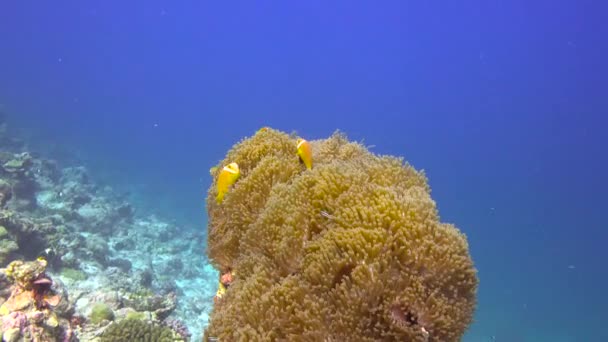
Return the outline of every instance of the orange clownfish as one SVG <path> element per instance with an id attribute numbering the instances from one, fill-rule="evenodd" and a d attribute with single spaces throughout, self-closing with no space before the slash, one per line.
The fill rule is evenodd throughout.
<path id="1" fill-rule="evenodd" d="M 298 139 L 297 142 L 297 154 L 302 162 L 303 162 L 307 169 L 312 169 L 312 150 L 309 142 L 303 139 Z"/>
<path id="2" fill-rule="evenodd" d="M 237 163 L 233 162 L 223 168 L 220 173 L 218 177 L 217 184 L 217 195 L 216 199 L 218 204 L 219 204 L 223 201 L 224 195 L 228 192 L 229 188 L 233 185 L 240 176 L 240 172 L 239 167 Z"/>

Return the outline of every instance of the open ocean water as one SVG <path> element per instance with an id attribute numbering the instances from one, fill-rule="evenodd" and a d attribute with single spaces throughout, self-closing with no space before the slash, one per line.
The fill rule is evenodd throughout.
<path id="1" fill-rule="evenodd" d="M 608 253 L 607 198 L 608 152 L 608 7 L 585 1 L 289 1 L 214 2 L 208 1 L 0 1 L 0 107 L 12 135 L 19 136 L 37 157 L 51 159 L 64 166 L 85 166 L 92 179 L 126 196 L 138 214 L 152 215 L 177 228 L 172 236 L 199 236 L 200 246 L 191 246 L 193 256 L 181 261 L 195 269 L 178 287 L 192 285 L 199 297 L 189 299 L 186 289 L 179 294 L 179 303 L 199 302 L 201 306 L 178 309 L 177 317 L 188 322 L 192 334 L 198 341 L 212 303 L 218 274 L 197 272 L 207 264 L 205 250 L 207 222 L 205 198 L 212 181 L 208 170 L 219 162 L 233 144 L 266 126 L 314 139 L 327 138 L 337 129 L 370 147 L 373 153 L 397 155 L 426 172 L 442 221 L 453 223 L 466 235 L 479 278 L 477 310 L 463 342 L 608 342 Z M 151 255 L 165 243 L 161 238 Z M 146 266 L 133 261 L 133 270 Z"/>

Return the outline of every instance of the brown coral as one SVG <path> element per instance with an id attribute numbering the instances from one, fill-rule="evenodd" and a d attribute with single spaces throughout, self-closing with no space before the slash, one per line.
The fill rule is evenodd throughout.
<path id="1" fill-rule="evenodd" d="M 296 137 L 267 128 L 234 146 L 220 166 L 234 161 L 240 165 L 241 177 L 218 206 L 215 200 L 215 187 L 210 188 L 208 197 L 209 227 L 208 250 L 210 258 L 221 271 L 235 270 L 235 276 L 221 301 L 215 306 L 206 335 L 226 340 L 364 341 L 383 340 L 434 341 L 458 341 L 471 322 L 476 300 L 477 277 L 468 249 L 466 238 L 452 225 L 441 223 L 424 174 L 417 171 L 397 158 L 372 154 L 361 144 L 349 142 L 341 133 L 324 140 L 312 141 L 314 168 L 307 171 L 295 154 Z"/>

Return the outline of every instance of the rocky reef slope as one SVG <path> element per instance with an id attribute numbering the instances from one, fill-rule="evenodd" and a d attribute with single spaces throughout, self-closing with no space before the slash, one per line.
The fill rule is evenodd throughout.
<path id="1" fill-rule="evenodd" d="M 127 196 L 106 185 L 99 185 L 83 165 L 63 166 L 61 162 L 38 155 L 28 147 L 26 142 L 15 137 L 0 114 L 0 269 L 0 328 L 5 340 L 82 341 L 111 340 L 125 331 L 133 331 L 134 327 L 159 326 L 158 335 L 183 340 L 190 339 L 189 330 L 200 332 L 205 327 L 216 284 L 205 280 L 217 278 L 217 272 L 204 260 L 204 229 L 197 231 L 185 229 L 174 222 L 152 215 L 140 213 Z M 126 322 L 127 317 L 141 322 Z M 127 338 L 136 342 L 135 334 Z"/>

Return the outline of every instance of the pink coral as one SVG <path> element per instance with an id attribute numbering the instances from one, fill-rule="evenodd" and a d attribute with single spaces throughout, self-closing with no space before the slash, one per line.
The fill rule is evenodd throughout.
<path id="1" fill-rule="evenodd" d="M 3 317 L 2 318 L 2 331 L 5 331 L 16 328 L 19 328 L 22 333 L 27 323 L 27 319 L 26 315 L 22 312 L 13 312 Z"/>
<path id="2" fill-rule="evenodd" d="M 170 328 L 179 335 L 186 341 L 190 340 L 191 334 L 188 329 L 186 325 L 181 321 L 177 319 L 170 318 L 166 318 L 163 322 L 166 326 Z"/>

